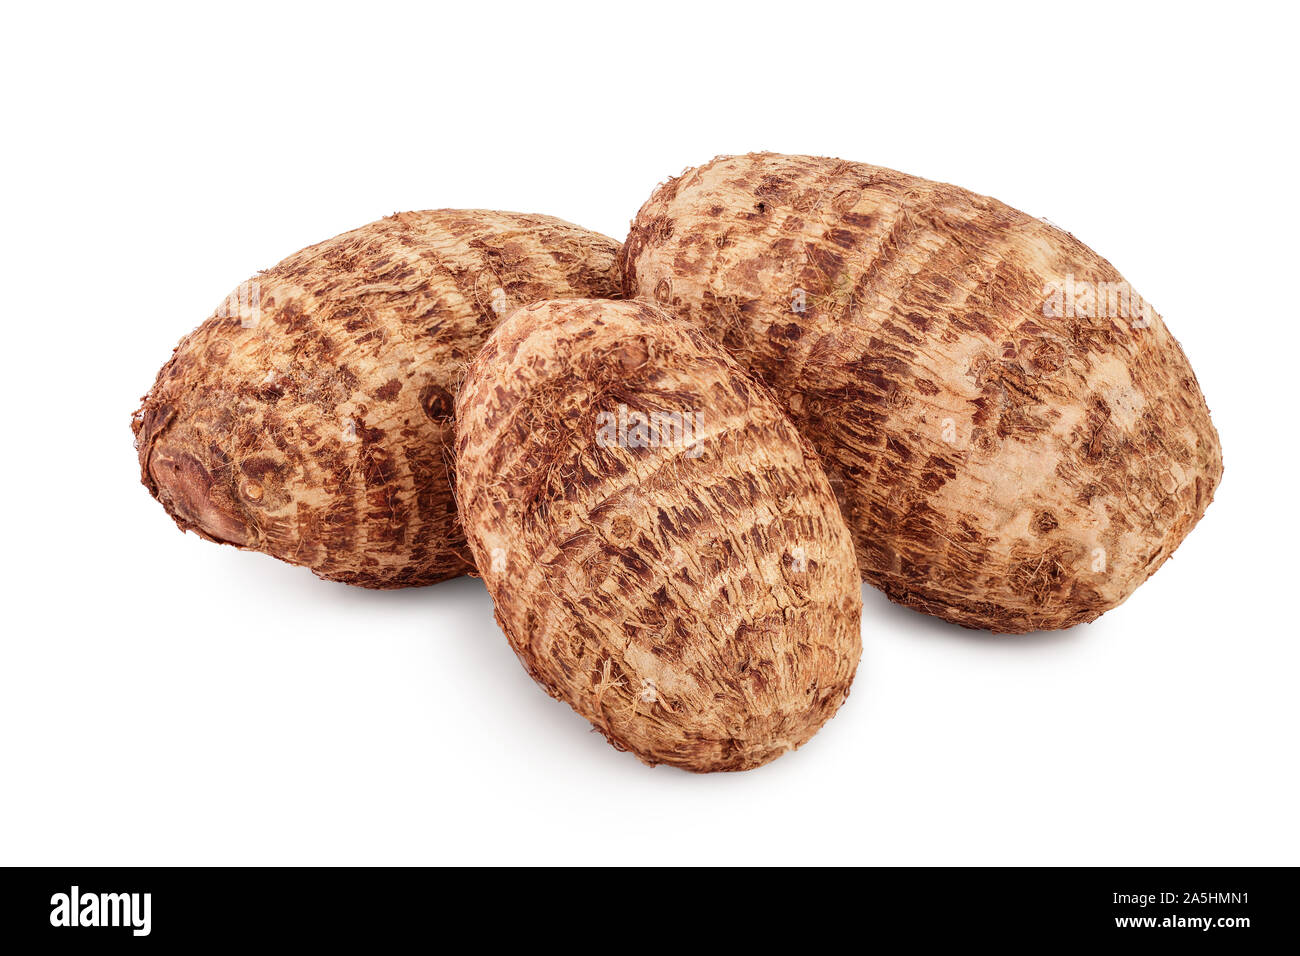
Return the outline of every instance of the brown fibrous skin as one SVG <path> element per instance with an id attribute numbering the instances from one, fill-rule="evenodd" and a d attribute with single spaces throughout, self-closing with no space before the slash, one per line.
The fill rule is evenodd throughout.
<path id="1" fill-rule="evenodd" d="M 302 250 L 244 284 L 203 324 L 180 343 L 132 421 L 143 482 L 183 530 L 306 566 L 324 578 L 378 589 L 433 584 L 470 571 L 450 483 L 454 396 L 465 367 L 495 325 L 518 306 L 554 296 L 620 296 L 616 241 L 548 216 L 481 210 L 432 210 L 394 215 Z"/>
<path id="2" fill-rule="evenodd" d="M 508 640 L 533 678 L 591 722 L 616 748 L 630 750 L 647 764 L 666 763 L 694 771 L 742 770 L 758 766 L 807 741 L 846 699 L 860 654 L 860 586 L 850 536 L 823 470 L 770 393 L 706 336 L 648 303 L 548 301 L 520 309 L 496 330 L 472 364 L 457 400 L 457 494 L 469 544 Z M 633 424 L 624 434 L 611 427 L 622 408 Z M 655 426 L 637 430 L 637 414 Z"/>
<path id="3" fill-rule="evenodd" d="M 621 254 L 625 296 L 651 299 L 709 333 L 771 387 L 822 458 L 854 535 L 861 574 L 895 601 L 969 627 L 1016 633 L 1088 622 L 1122 602 L 1165 561 L 1203 514 L 1223 473 L 1220 444 L 1195 375 L 1161 318 L 1138 301 L 1115 268 L 1070 234 L 987 197 L 883 168 L 828 158 L 761 153 L 716 159 L 660 186 L 639 212 Z"/>

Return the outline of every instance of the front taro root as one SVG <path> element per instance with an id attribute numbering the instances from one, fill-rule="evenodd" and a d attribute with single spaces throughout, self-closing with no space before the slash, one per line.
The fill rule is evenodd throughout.
<path id="1" fill-rule="evenodd" d="M 1163 322 L 1108 263 L 1070 235 L 988 197 L 881 168 L 826 158 L 755 154 L 719 158 L 661 186 L 639 212 L 622 252 L 625 296 L 654 299 L 723 343 L 774 391 L 821 456 L 852 529 L 862 575 L 896 601 L 969 627 L 1015 632 L 1064 627 L 1093 619 L 1122 602 L 1165 561 L 1203 514 L 1222 475 L 1221 449 L 1195 375 Z"/>
<path id="2" fill-rule="evenodd" d="M 670 763 L 693 771 L 742 770 L 760 765 L 807 741 L 845 700 L 860 654 L 860 587 L 849 534 L 821 467 L 767 391 L 707 337 L 644 303 L 554 301 L 520 309 L 495 332 L 469 369 L 457 403 L 457 496 L 474 560 L 494 599 L 499 624 L 534 679 L 588 720 L 617 748 L 630 750 L 647 763 Z"/>
<path id="3" fill-rule="evenodd" d="M 182 529 L 308 567 L 322 577 L 380 589 L 429 584 L 469 571 L 449 481 L 454 393 L 465 366 L 498 321 L 519 305 L 559 295 L 618 296 L 617 242 L 551 217 L 480 210 L 439 210 L 398 214 L 303 250 L 237 288 L 213 316 L 180 343 L 133 420 L 143 482 Z"/>

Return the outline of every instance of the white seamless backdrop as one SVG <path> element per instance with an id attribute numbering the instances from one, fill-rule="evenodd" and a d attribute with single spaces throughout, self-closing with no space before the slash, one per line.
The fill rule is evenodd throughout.
<path id="1" fill-rule="evenodd" d="M 6 308 L 4 622 L 0 639 L 0 864 L 493 863 L 1297 864 L 1297 628 L 1294 620 L 1297 302 L 1294 10 L 1281 5 L 999 4 L 669 3 L 645 4 L 417 4 L 27 5 L 4 13 L 3 273 Z M 1224 442 L 1226 474 L 1215 504 L 1171 561 L 1119 609 L 1072 631 L 997 639 L 927 619 L 864 589 L 863 660 L 850 701 L 809 745 L 756 772 L 707 776 L 641 766 L 532 684 L 497 629 L 482 583 L 468 578 L 421 590 L 381 594 L 318 581 L 305 570 L 180 534 L 140 485 L 128 419 L 173 345 L 243 279 L 302 247 L 401 209 L 480 206 L 550 213 L 619 238 L 655 183 L 716 155 L 756 149 L 843 156 L 962 185 L 1061 224 L 1112 261 L 1159 310 L 1193 362 Z"/>

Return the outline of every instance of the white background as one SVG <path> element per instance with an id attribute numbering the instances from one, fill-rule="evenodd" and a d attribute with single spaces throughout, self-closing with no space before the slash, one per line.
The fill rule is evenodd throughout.
<path id="1" fill-rule="evenodd" d="M 694 3 L 362 5 L 8 8 L 2 33 L 4 349 L 4 609 L 0 650 L 0 864 L 555 862 L 559 863 L 1300 864 L 1296 806 L 1300 634 L 1296 626 L 1297 267 L 1295 14 L 1281 5 L 1142 8 L 1136 3 L 1003 7 L 748 2 L 730 6 Z M 1160 311 L 1192 360 L 1222 436 L 1227 473 L 1214 505 L 1174 558 L 1123 607 L 1069 632 L 999 639 L 964 631 L 893 606 L 866 588 L 863 661 L 850 702 L 807 747 L 753 773 L 702 776 L 638 764 L 533 685 L 508 648 L 476 578 L 403 593 L 374 593 L 319 581 L 305 570 L 182 535 L 140 485 L 128 419 L 173 345 L 243 279 L 302 247 L 401 209 L 482 206 L 551 213 L 619 238 L 655 183 L 716 155 L 757 149 L 836 155 L 960 184 L 1061 224 L 1110 259 Z"/>

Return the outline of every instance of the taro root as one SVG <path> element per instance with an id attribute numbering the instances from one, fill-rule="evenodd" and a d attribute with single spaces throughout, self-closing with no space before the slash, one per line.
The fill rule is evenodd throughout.
<path id="1" fill-rule="evenodd" d="M 752 769 L 806 742 L 847 696 L 860 654 L 860 586 L 849 533 L 820 464 L 767 390 L 706 336 L 646 303 L 548 301 L 520 309 L 496 330 L 471 365 L 457 400 L 456 491 L 470 549 L 495 603 L 497 620 L 530 676 L 588 720 L 614 745 L 650 764 L 666 763 L 698 771 Z"/>
<path id="2" fill-rule="evenodd" d="M 1165 561 L 1203 514 L 1223 473 L 1220 445 L 1194 373 L 1162 320 L 1109 263 L 1066 232 L 984 196 L 878 167 L 825 158 L 763 154 L 718 158 L 659 187 L 637 215 L 621 254 L 625 297 L 643 296 L 673 311 L 723 344 L 770 387 L 820 454 L 854 535 L 861 575 L 898 602 L 963 625 L 1008 633 L 1068 627 L 1118 606 Z"/>
<path id="3" fill-rule="evenodd" d="M 240 286 L 209 319 L 180 343 L 133 420 L 143 482 L 183 530 L 307 567 L 323 578 L 382 589 L 434 583 L 469 571 L 449 481 L 454 395 L 465 366 L 499 320 L 520 304 L 563 295 L 618 296 L 617 242 L 551 217 L 481 210 L 438 210 L 397 214 L 300 251 Z"/>

